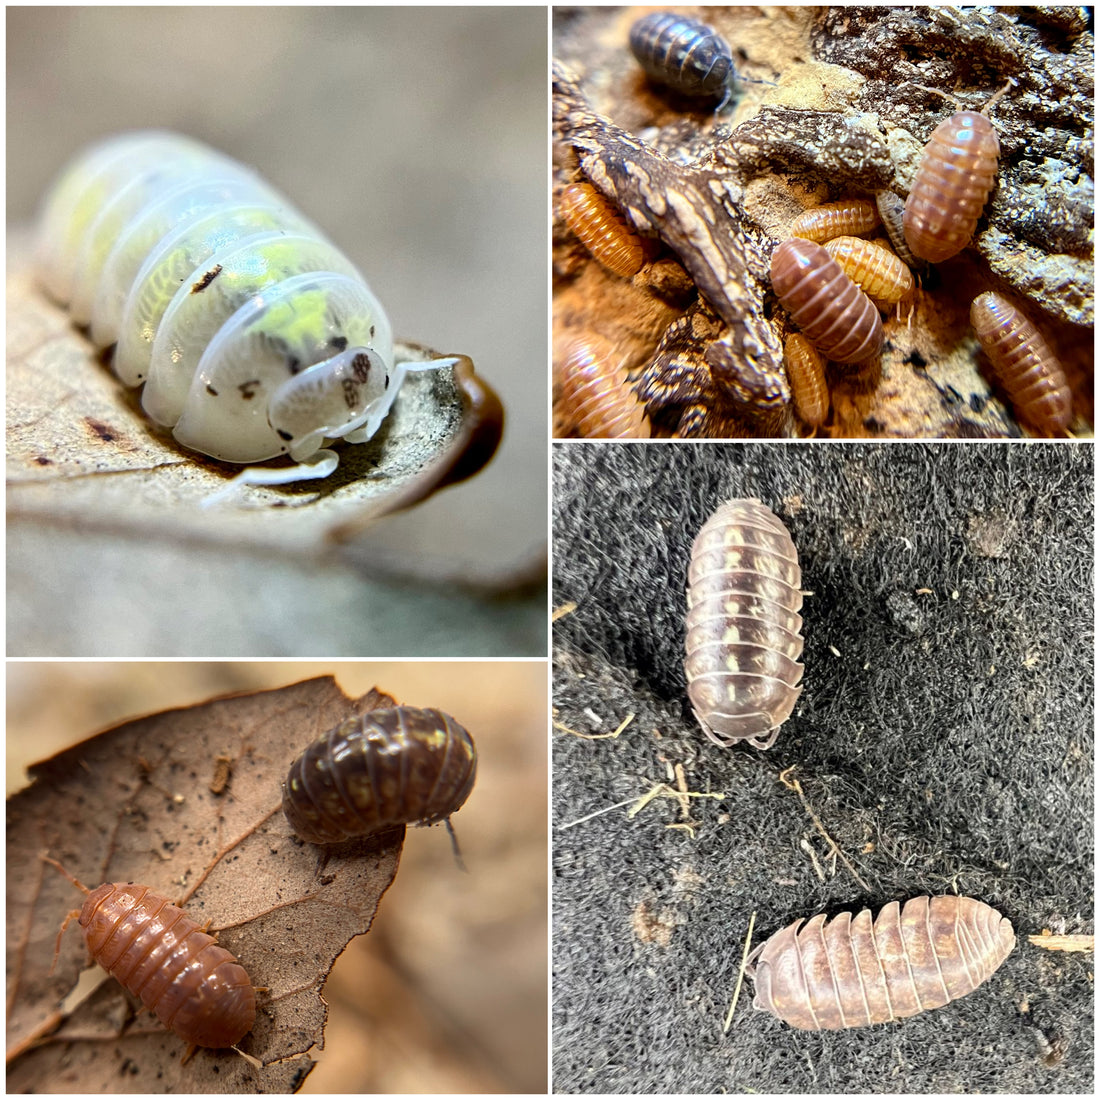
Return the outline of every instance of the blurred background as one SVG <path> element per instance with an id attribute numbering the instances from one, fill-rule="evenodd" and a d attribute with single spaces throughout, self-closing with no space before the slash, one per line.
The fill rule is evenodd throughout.
<path id="1" fill-rule="evenodd" d="M 477 785 L 454 822 L 468 874 L 456 868 L 447 834 L 442 828 L 408 830 L 396 880 L 384 897 L 369 935 L 357 937 L 338 959 L 323 993 L 330 1007 L 324 1048 L 302 1091 L 306 1093 L 544 1093 L 547 1088 L 547 674 L 544 662 L 174 663 L 11 663 L 7 675 L 7 794 L 26 785 L 26 766 L 129 718 L 205 701 L 217 695 L 279 687 L 321 674 L 333 674 L 347 696 L 358 697 L 376 685 L 404 703 L 442 708 L 471 730 L 479 752 Z"/>
<path id="2" fill-rule="evenodd" d="M 72 601 L 49 609 L 72 624 L 49 634 L 26 602 L 26 579 L 74 533 L 22 529 L 9 551 L 9 651 L 30 655 L 252 655 L 417 652 L 404 636 L 393 647 L 376 640 L 404 581 L 461 579 L 494 596 L 521 596 L 544 575 L 547 519 L 546 11 L 538 8 L 63 7 L 11 9 L 7 14 L 7 214 L 10 242 L 30 226 L 47 187 L 70 158 L 99 137 L 133 128 L 162 127 L 190 134 L 256 168 L 348 253 L 380 298 L 398 335 L 438 349 L 465 353 L 502 397 L 508 418 L 501 450 L 485 472 L 369 532 L 370 552 L 398 562 L 405 576 L 391 583 L 332 567 L 273 563 L 283 611 L 266 607 L 251 563 L 215 558 L 233 614 L 213 606 L 188 647 L 135 616 L 121 638 L 103 613 L 100 648 L 73 649 L 73 630 L 94 634 L 95 625 Z M 519 606 L 457 606 L 440 591 L 436 636 L 423 652 L 445 655 L 545 652 L 544 593 Z M 74 557 L 107 586 L 115 559 L 126 558 L 125 578 L 133 588 L 167 571 L 138 545 L 117 549 L 90 541 Z M 340 607 L 355 602 L 357 612 L 327 637 L 324 623 L 307 623 L 311 606 Z M 296 608 L 301 625 L 294 639 L 278 638 L 280 627 Z M 162 593 L 151 583 L 139 607 L 155 607 Z M 209 578 L 212 562 L 195 553 L 194 569 Z M 462 636 L 482 631 L 476 650 Z"/>

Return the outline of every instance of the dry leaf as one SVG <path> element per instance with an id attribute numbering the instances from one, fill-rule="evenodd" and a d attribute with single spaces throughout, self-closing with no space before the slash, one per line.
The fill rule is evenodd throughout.
<path id="1" fill-rule="evenodd" d="M 330 478 L 269 487 L 251 487 L 210 509 L 198 507 L 241 469 L 182 448 L 142 412 L 139 390 L 126 390 L 67 316 L 35 287 L 27 265 L 18 261 L 8 280 L 7 383 L 8 514 L 81 524 L 85 529 L 159 533 L 235 545 L 308 551 L 348 539 L 378 517 L 421 501 L 439 489 L 477 473 L 493 456 L 501 436 L 503 414 L 499 400 L 465 356 L 456 368 L 410 374 L 381 430 L 367 444 L 337 444 L 341 464 Z M 394 347 L 397 362 L 440 357 L 440 353 L 400 340 Z"/>
<path id="2" fill-rule="evenodd" d="M 329 676 L 271 691 L 232 696 L 135 720 L 102 733 L 32 768 L 32 786 L 9 799 L 7 821 L 8 1090 L 44 1092 L 287 1092 L 297 1090 L 313 1065 L 309 1048 L 322 1045 L 326 1010 L 320 992 L 335 959 L 353 937 L 368 931 L 379 901 L 396 873 L 404 829 L 325 851 L 294 838 L 281 811 L 281 783 L 291 761 L 307 743 L 350 715 L 393 701 L 377 692 L 349 700 Z M 257 1019 L 239 1048 L 264 1064 L 260 1069 L 232 1050 L 200 1050 L 184 1065 L 185 1042 L 168 1031 L 111 977 L 67 1016 L 58 1010 L 86 966 L 87 954 L 76 923 L 65 932 L 54 972 L 49 973 L 61 920 L 82 903 L 82 895 L 38 855 L 46 850 L 90 889 L 106 881 L 141 882 L 177 902 L 199 923 L 209 920 L 221 943 L 239 959 L 257 988 Z"/>

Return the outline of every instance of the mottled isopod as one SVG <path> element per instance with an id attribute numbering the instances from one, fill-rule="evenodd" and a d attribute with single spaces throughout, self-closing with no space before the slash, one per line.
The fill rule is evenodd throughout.
<path id="1" fill-rule="evenodd" d="M 469 733 L 450 716 L 438 710 L 399 706 L 376 709 L 348 719 L 315 741 L 292 762 L 283 790 L 283 810 L 292 829 L 302 840 L 321 845 L 372 835 L 397 825 L 411 823 L 427 825 L 447 819 L 463 805 L 474 785 L 476 770 L 476 750 Z"/>
<path id="2" fill-rule="evenodd" d="M 598 336 L 573 341 L 567 349 L 559 370 L 560 398 L 562 410 L 574 424 L 579 435 L 585 438 L 649 438 L 650 431 L 644 408 L 635 395 L 627 380 L 627 372 L 620 364 L 612 347 Z"/>
<path id="3" fill-rule="evenodd" d="M 142 406 L 155 422 L 170 427 L 181 445 L 230 463 L 252 463 L 287 454 L 299 464 L 288 468 L 246 468 L 238 482 L 272 484 L 327 476 L 337 467 L 337 453 L 322 446 L 330 438 L 364 443 L 380 428 L 408 371 L 455 366 L 457 359 L 395 364 L 390 324 L 380 304 L 352 263 L 279 195 L 247 168 L 195 141 L 169 133 L 137 132 L 109 138 L 81 154 L 60 178 L 46 201 L 38 243 L 38 267 L 43 287 L 81 323 L 90 323 L 93 340 L 101 347 L 117 344 L 112 367 L 125 385 L 143 385 Z"/>
<path id="4" fill-rule="evenodd" d="M 89 951 L 96 962 L 115 977 L 170 1029 L 194 1046 L 217 1048 L 234 1046 L 251 1030 L 256 1016 L 255 991 L 245 970 L 229 951 L 221 946 L 181 909 L 146 886 L 129 883 L 106 883 L 91 891 L 77 883 L 88 894 L 77 916 Z"/>
<path id="5" fill-rule="evenodd" d="M 723 93 L 727 95 L 736 74 L 731 51 L 728 45 L 712 28 L 697 20 L 671 13 L 657 11 L 642 17 L 633 24 L 629 38 L 632 52 L 649 78 L 686 96 L 711 96 Z"/>
<path id="6" fill-rule="evenodd" d="M 624 277 L 632 277 L 647 263 L 647 248 L 643 240 L 628 227 L 624 218 L 608 199 L 589 183 L 577 183 L 565 188 L 560 199 L 561 213 L 568 226 L 597 260 L 610 271 Z"/>
<path id="7" fill-rule="evenodd" d="M 1073 399 L 1060 363 L 1034 325 L 1005 298 L 995 292 L 985 292 L 975 298 L 971 306 L 971 323 L 992 365 L 996 377 L 1007 393 L 1018 416 L 1045 436 L 1063 435 L 1072 420 Z"/>
<path id="8" fill-rule="evenodd" d="M 805 239 L 793 238 L 781 243 L 772 255 L 771 278 L 775 292 L 808 339 L 829 359 L 844 363 L 860 362 L 879 353 L 883 339 L 883 328 L 877 309 L 863 292 L 849 279 L 821 245 Z"/>
<path id="9" fill-rule="evenodd" d="M 755 748 L 767 749 L 774 743 L 780 724 L 789 717 L 800 693 L 803 667 L 798 661 L 802 652 L 800 571 L 796 549 L 784 525 L 761 501 L 754 499 L 734 499 L 721 505 L 703 526 L 693 543 L 689 575 L 685 671 L 692 710 L 707 736 L 725 748 L 743 739 Z"/>
<path id="10" fill-rule="evenodd" d="M 824 365 L 820 355 L 808 340 L 800 334 L 792 334 L 787 337 L 785 344 L 786 365 L 796 411 L 801 419 L 812 429 L 822 425 L 827 417 L 829 406 L 829 394 L 825 378 Z"/>
<path id="11" fill-rule="evenodd" d="M 810 1030 L 847 1028 L 883 1023 L 940 1007 L 966 995 L 991 976 L 1013 949 L 1016 940 L 1010 922 L 990 906 L 970 898 L 951 896 L 921 897 L 887 904 L 874 919 L 866 908 L 855 916 L 845 912 L 827 921 L 824 915 L 814 916 L 804 927 L 802 918 L 776 933 L 754 952 L 755 1008 L 771 1013 L 793 1027 Z"/>
<path id="12" fill-rule="evenodd" d="M 905 238 L 904 225 L 904 213 L 905 203 L 895 192 L 883 190 L 876 193 L 876 204 L 883 226 L 898 257 L 911 269 L 921 266 L 921 262 L 913 254 Z"/>
<path id="13" fill-rule="evenodd" d="M 841 236 L 828 241 L 823 246 L 828 254 L 838 263 L 845 274 L 873 299 L 893 305 L 912 292 L 914 284 L 912 274 L 907 266 L 889 250 L 873 242 L 850 236 Z"/>
<path id="14" fill-rule="evenodd" d="M 921 259 L 938 263 L 955 256 L 969 243 L 997 177 L 999 144 L 994 127 L 985 115 L 974 111 L 960 111 L 949 117 L 937 126 L 924 150 L 904 211 L 904 233 L 912 252 Z"/>
<path id="15" fill-rule="evenodd" d="M 839 236 L 848 236 L 868 232 L 878 226 L 879 218 L 875 204 L 867 200 L 853 199 L 823 205 L 807 210 L 795 218 L 790 228 L 789 236 L 815 241 L 820 243 Z"/>

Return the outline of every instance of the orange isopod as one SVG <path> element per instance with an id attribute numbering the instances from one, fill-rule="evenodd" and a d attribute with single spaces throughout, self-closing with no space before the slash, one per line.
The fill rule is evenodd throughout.
<path id="1" fill-rule="evenodd" d="M 938 263 L 957 255 L 970 241 L 997 177 L 999 144 L 994 127 L 986 115 L 973 111 L 959 111 L 937 125 L 925 150 L 904 210 L 905 237 L 913 253 L 921 259 Z"/>
<path id="2" fill-rule="evenodd" d="M 1047 437 L 1064 434 L 1072 419 L 1073 399 L 1061 365 L 1035 326 L 1009 301 L 995 292 L 985 292 L 975 298 L 971 306 L 971 323 L 992 365 L 996 377 L 1007 393 L 1018 417 Z"/>
<path id="3" fill-rule="evenodd" d="M 105 883 L 91 891 L 51 858 L 42 856 L 87 895 L 81 909 L 70 914 L 62 926 L 62 933 L 74 917 L 78 918 L 87 948 L 94 960 L 153 1011 L 164 1025 L 193 1046 L 214 1048 L 233 1047 L 252 1029 L 256 1016 L 255 991 L 247 973 L 234 956 L 178 907 L 146 886 L 132 883 Z"/>
<path id="4" fill-rule="evenodd" d="M 800 418 L 812 429 L 823 425 L 828 413 L 829 397 L 822 358 L 805 336 L 796 333 L 788 336 L 785 345 L 786 362 L 795 408 Z"/>
<path id="5" fill-rule="evenodd" d="M 577 183 L 569 186 L 561 193 L 560 206 L 562 215 L 571 230 L 602 265 L 617 275 L 632 278 L 647 262 L 647 249 L 642 239 L 630 229 L 625 220 L 609 200 L 588 183 Z"/>
<path id="6" fill-rule="evenodd" d="M 820 245 L 809 240 L 793 238 L 781 243 L 771 257 L 771 279 L 775 292 L 808 339 L 828 358 L 841 363 L 860 362 L 877 354 L 883 343 L 883 327 L 876 307 Z"/>
<path id="7" fill-rule="evenodd" d="M 790 236 L 821 242 L 840 236 L 864 233 L 873 229 L 880 222 L 875 204 L 867 200 L 853 199 L 823 205 L 803 212 L 793 222 L 790 229 Z"/>
<path id="8" fill-rule="evenodd" d="M 908 267 L 896 256 L 885 248 L 873 242 L 850 236 L 841 236 L 826 242 L 824 246 L 829 255 L 837 262 L 845 273 L 871 298 L 891 304 L 898 302 L 913 290 L 913 277 Z"/>
<path id="9" fill-rule="evenodd" d="M 626 371 L 608 343 L 598 337 L 591 336 L 575 341 L 569 345 L 559 371 L 561 408 L 575 424 L 580 436 L 587 438 L 649 438 L 651 433 L 644 409 L 629 385 Z"/>

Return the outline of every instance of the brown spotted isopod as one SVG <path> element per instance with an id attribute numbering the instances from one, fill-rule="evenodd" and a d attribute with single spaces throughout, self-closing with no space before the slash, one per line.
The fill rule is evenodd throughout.
<path id="1" fill-rule="evenodd" d="M 963 997 L 989 978 L 1011 952 L 1016 940 L 1009 920 L 983 902 L 959 896 L 924 896 L 887 904 L 874 919 L 866 908 L 854 916 L 845 912 L 827 921 L 824 915 L 814 916 L 804 927 L 801 918 L 773 935 L 750 958 L 756 990 L 753 1008 L 769 1012 L 796 1029 L 827 1030 L 871 1025 L 911 1016 Z"/>
<path id="2" fill-rule="evenodd" d="M 797 551 L 783 524 L 759 499 L 734 499 L 722 504 L 706 522 L 693 542 L 689 575 L 685 672 L 692 711 L 709 738 L 726 748 L 743 739 L 759 750 L 773 745 L 780 725 L 789 717 L 801 691 L 803 667 L 798 661 L 802 653 L 800 572 Z"/>
<path id="3" fill-rule="evenodd" d="M 730 47 L 712 28 L 697 20 L 667 12 L 656 11 L 638 19 L 632 26 L 629 37 L 632 52 L 649 78 L 686 96 L 711 96 L 728 92 L 736 73 Z"/>
<path id="4" fill-rule="evenodd" d="M 629 228 L 624 218 L 607 198 L 589 183 L 576 183 L 565 188 L 560 199 L 560 209 L 563 217 L 571 230 L 602 265 L 617 275 L 628 278 L 638 273 L 647 261 L 647 244 Z"/>
<path id="5" fill-rule="evenodd" d="M 627 373 L 618 360 L 611 346 L 599 337 L 590 336 L 572 342 L 567 349 L 558 373 L 561 409 L 574 425 L 578 434 L 585 438 L 649 438 L 650 430 L 643 406 L 636 397 L 627 380 Z"/>
<path id="6" fill-rule="evenodd" d="M 221 946 L 181 909 L 146 886 L 129 883 L 106 883 L 90 891 L 52 860 L 48 860 L 88 894 L 81 910 L 70 914 L 61 931 L 77 916 L 89 951 L 96 962 L 115 977 L 169 1028 L 187 1042 L 200 1047 L 220 1048 L 234 1046 L 251 1030 L 256 1016 L 255 991 L 245 970 L 230 952 Z"/>
<path id="7" fill-rule="evenodd" d="M 796 333 L 788 336 L 785 343 L 785 358 L 796 412 L 806 425 L 812 428 L 820 427 L 828 416 L 829 394 L 825 377 L 824 364 L 818 352 L 804 336 Z"/>
<path id="8" fill-rule="evenodd" d="M 450 716 L 438 710 L 399 706 L 376 709 L 348 719 L 315 741 L 292 762 L 283 791 L 283 811 L 292 829 L 303 841 L 323 845 L 372 835 L 394 826 L 411 823 L 427 825 L 446 820 L 463 805 L 473 787 L 476 773 L 476 750 L 469 733 Z"/>
<path id="9" fill-rule="evenodd" d="M 860 362 L 877 354 L 882 346 L 883 330 L 878 311 L 865 294 L 849 279 L 821 245 L 805 239 L 793 238 L 781 243 L 772 255 L 771 278 L 774 291 L 805 335 L 828 359 L 844 363 Z"/>
<path id="10" fill-rule="evenodd" d="M 845 274 L 873 299 L 893 305 L 912 292 L 914 284 L 911 271 L 900 259 L 887 249 L 873 242 L 850 236 L 841 236 L 825 242 L 824 249 L 838 263 Z"/>
<path id="11" fill-rule="evenodd" d="M 903 219 L 904 215 L 905 203 L 895 192 L 883 190 L 876 193 L 876 204 L 883 226 L 896 254 L 909 269 L 920 267 L 923 263 L 914 256 L 905 238 Z"/>
<path id="12" fill-rule="evenodd" d="M 815 241 L 820 243 L 839 236 L 849 236 L 868 232 L 878 226 L 879 218 L 875 204 L 868 200 L 854 199 L 821 205 L 805 211 L 794 220 L 789 231 L 790 236 Z"/>
<path id="13" fill-rule="evenodd" d="M 960 111 L 947 118 L 936 127 L 925 149 L 904 210 L 904 233 L 912 252 L 921 259 L 937 263 L 955 256 L 970 242 L 989 195 L 995 184 L 998 170 L 999 142 L 993 125 L 985 115 L 975 111 Z"/>
<path id="14" fill-rule="evenodd" d="M 1035 326 L 1004 297 L 994 292 L 985 292 L 975 298 L 971 306 L 971 323 L 992 365 L 996 378 L 1004 388 L 1018 416 L 1046 437 L 1064 434 L 1072 419 L 1073 409 L 1072 395 L 1059 362 Z"/>

